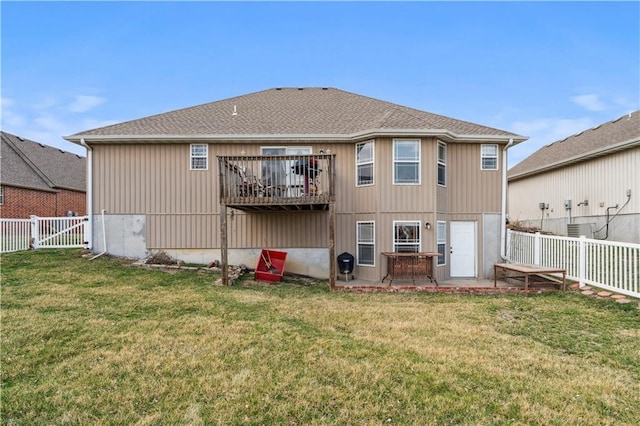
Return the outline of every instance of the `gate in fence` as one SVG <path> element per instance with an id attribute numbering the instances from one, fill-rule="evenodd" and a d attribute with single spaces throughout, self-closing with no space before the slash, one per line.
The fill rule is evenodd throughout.
<path id="1" fill-rule="evenodd" d="M 0 219 L 0 253 L 20 251 L 43 248 L 66 248 L 83 247 L 87 244 L 86 231 L 87 233 L 88 216 L 66 217 L 43 217 L 31 216 L 31 219 Z"/>

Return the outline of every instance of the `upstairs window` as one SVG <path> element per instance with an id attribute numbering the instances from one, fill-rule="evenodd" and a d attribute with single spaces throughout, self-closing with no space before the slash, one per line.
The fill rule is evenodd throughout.
<path id="1" fill-rule="evenodd" d="M 437 221 L 437 250 L 440 255 L 437 259 L 437 265 L 444 265 L 446 262 L 446 221 Z"/>
<path id="2" fill-rule="evenodd" d="M 357 222 L 357 265 L 375 266 L 375 224 L 372 220 L 368 222 Z"/>
<path id="3" fill-rule="evenodd" d="M 1 185 L 0 187 L 0 205 L 3 205 L 4 203 L 4 189 Z"/>
<path id="4" fill-rule="evenodd" d="M 393 162 L 394 166 L 393 173 L 394 184 L 420 184 L 420 140 L 393 140 Z"/>
<path id="5" fill-rule="evenodd" d="M 208 170 L 208 144 L 191 144 L 190 149 L 191 153 L 190 158 L 190 170 Z"/>
<path id="6" fill-rule="evenodd" d="M 420 252 L 420 221 L 397 221 L 393 223 L 394 229 L 394 252 Z"/>
<path id="7" fill-rule="evenodd" d="M 481 145 L 481 170 L 498 170 L 498 145 Z"/>
<path id="8" fill-rule="evenodd" d="M 437 184 L 441 186 L 446 186 L 446 166 L 447 148 L 446 144 L 442 142 L 438 142 L 437 153 Z"/>
<path id="9" fill-rule="evenodd" d="M 356 186 L 365 186 L 374 184 L 373 172 L 374 170 L 374 141 L 368 141 L 356 144 Z"/>

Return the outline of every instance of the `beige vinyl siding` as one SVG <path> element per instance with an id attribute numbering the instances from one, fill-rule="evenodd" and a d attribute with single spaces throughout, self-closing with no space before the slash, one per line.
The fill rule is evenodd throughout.
<path id="1" fill-rule="evenodd" d="M 376 139 L 376 171 L 375 184 L 378 201 L 378 212 L 418 212 L 433 211 L 435 207 L 435 200 L 433 193 L 435 186 L 435 163 L 433 159 L 435 154 L 435 139 L 429 138 L 421 139 L 421 184 L 399 185 L 393 183 L 393 143 L 391 138 Z M 357 188 L 361 190 L 366 188 Z"/>
<path id="2" fill-rule="evenodd" d="M 453 212 L 475 213 L 488 212 L 501 212 L 501 190 L 502 172 L 498 170 L 481 170 L 481 144 L 457 144 L 449 143 L 448 147 L 447 170 L 448 178 L 447 185 L 448 211 Z M 498 162 L 501 162 L 502 151 L 500 144 Z"/>
<path id="3" fill-rule="evenodd" d="M 217 168 L 211 167 L 207 170 L 189 171 L 189 144 L 122 144 L 120 145 L 99 145 L 94 148 L 94 214 L 104 208 L 108 214 L 130 214 L 161 213 L 165 214 L 204 213 L 210 214 L 218 212 L 217 197 Z"/>
<path id="4" fill-rule="evenodd" d="M 588 216 L 600 216 L 606 214 L 606 207 L 621 205 L 627 200 L 626 193 L 627 189 L 632 189 L 632 195 L 628 205 L 623 209 L 623 214 L 640 213 L 640 147 L 627 150 L 526 178 L 509 181 L 508 213 L 511 221 L 526 220 L 540 220 L 542 215 L 538 204 L 542 202 L 549 204 L 549 209 L 545 211 L 545 219 L 568 218 L 569 212 L 564 209 L 564 200 L 572 199 L 571 217 Z M 587 206 L 578 206 L 577 204 L 586 199 L 590 202 Z"/>
<path id="5" fill-rule="evenodd" d="M 274 146 L 278 144 L 267 143 L 248 145 L 209 145 L 209 170 L 189 170 L 190 148 L 188 143 L 180 144 L 161 144 L 99 145 L 94 148 L 95 214 L 104 208 L 107 214 L 147 214 L 146 239 L 148 248 L 220 248 L 220 223 L 219 212 L 217 155 L 239 155 L 243 150 L 249 155 L 258 155 L 261 146 Z M 328 214 L 324 212 L 264 214 L 248 214 L 230 209 L 228 224 L 229 248 L 259 248 L 266 244 L 272 247 L 328 247 Z M 342 166 L 343 174 L 340 179 L 353 181 L 353 177 Z M 353 191 L 338 191 L 346 199 L 352 199 Z M 345 152 L 353 152 L 353 146 L 340 146 Z M 314 147 L 314 153 L 326 147 Z"/>

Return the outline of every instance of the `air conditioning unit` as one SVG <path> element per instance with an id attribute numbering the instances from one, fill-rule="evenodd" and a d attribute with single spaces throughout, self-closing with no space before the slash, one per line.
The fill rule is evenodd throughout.
<path id="1" fill-rule="evenodd" d="M 593 234 L 591 224 L 587 223 L 575 223 L 571 224 L 567 224 L 567 237 L 578 238 L 581 236 L 584 236 L 588 238 L 593 238 Z"/>

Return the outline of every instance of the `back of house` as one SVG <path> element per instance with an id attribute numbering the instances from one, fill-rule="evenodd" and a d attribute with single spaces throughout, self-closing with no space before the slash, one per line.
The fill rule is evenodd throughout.
<path id="1" fill-rule="evenodd" d="M 92 250 L 106 251 L 114 255 L 139 258 L 160 250 L 177 259 L 204 264 L 228 256 L 228 263 L 255 267 L 263 247 L 287 252 L 285 271 L 320 278 L 336 278 L 336 255 L 349 252 L 355 259 L 354 276 L 378 283 L 388 271 L 384 252 L 437 252 L 436 270 L 437 278 L 490 276 L 493 263 L 499 259 L 506 177 L 506 147 L 527 139 L 512 133 L 387 102 L 333 88 L 313 88 L 275 88 L 78 133 L 65 139 L 87 147 L 90 177 L 89 202 L 93 225 Z"/>

